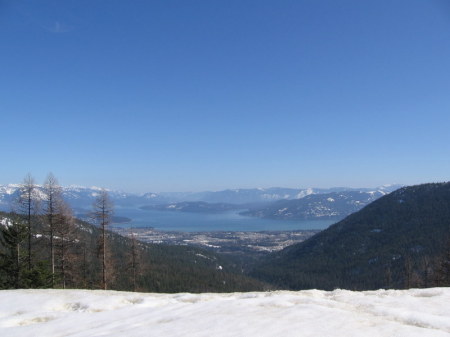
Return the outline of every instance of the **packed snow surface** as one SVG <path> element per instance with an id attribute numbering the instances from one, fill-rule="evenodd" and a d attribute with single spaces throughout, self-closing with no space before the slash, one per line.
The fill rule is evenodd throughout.
<path id="1" fill-rule="evenodd" d="M 329 292 L 314 290 L 294 292 L 287 291 L 221 294 L 152 294 L 106 291 L 70 290 L 0 290 L 0 336 L 209 336 L 283 336 L 343 336 L 347 337 L 396 336 L 450 336 L 450 287 L 403 291 L 383 290 L 364 292 L 355 292 L 340 290 Z"/>

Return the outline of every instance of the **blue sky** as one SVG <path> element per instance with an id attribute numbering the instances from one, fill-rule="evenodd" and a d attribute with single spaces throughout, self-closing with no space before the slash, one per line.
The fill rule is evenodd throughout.
<path id="1" fill-rule="evenodd" d="M 40 183 L 51 170 L 62 184 L 93 185 L 128 191 L 189 191 L 278 186 L 294 187 L 369 186 L 391 183 L 411 184 L 450 180 L 450 5 L 445 1 L 400 0 L 360 1 L 311 0 L 279 1 L 254 0 L 154 1 L 46 0 L 36 1 L 0 0 L 0 85 L 1 147 L 0 184 L 20 182 L 29 171 Z"/>

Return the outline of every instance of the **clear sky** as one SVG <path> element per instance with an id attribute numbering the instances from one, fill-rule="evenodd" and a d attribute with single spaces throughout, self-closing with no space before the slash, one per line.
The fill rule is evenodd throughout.
<path id="1" fill-rule="evenodd" d="M 410 184 L 450 180 L 450 2 L 445 0 L 380 0 L 376 1 L 346 0 L 202 0 L 119 1 L 111 0 L 0 0 L 0 97 L 1 145 L 0 184 L 17 183 L 29 172 L 41 183 L 49 171 L 53 172 L 62 184 L 93 185 L 133 192 L 221 190 L 226 188 L 283 186 L 290 187 L 373 186 L 390 183 Z"/>

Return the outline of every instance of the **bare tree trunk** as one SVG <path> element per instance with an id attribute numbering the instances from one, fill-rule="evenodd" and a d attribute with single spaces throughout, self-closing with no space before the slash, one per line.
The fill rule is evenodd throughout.
<path id="1" fill-rule="evenodd" d="M 97 197 L 93 205 L 94 210 L 92 214 L 94 219 L 100 227 L 101 231 L 100 242 L 101 249 L 102 269 L 102 279 L 101 286 L 105 291 L 108 287 L 108 272 L 109 274 L 107 256 L 106 229 L 110 224 L 113 211 L 113 207 L 108 194 L 106 190 L 102 190 Z"/>
<path id="2" fill-rule="evenodd" d="M 64 240 L 65 242 L 65 238 L 63 235 L 61 238 L 62 244 L 61 242 L 62 247 L 61 266 L 62 282 L 62 286 L 64 290 L 66 287 L 66 263 L 65 258 L 66 260 L 65 248 L 66 250 L 65 245 Z"/>
<path id="3" fill-rule="evenodd" d="M 137 287 L 136 280 L 136 253 L 135 240 L 133 236 L 133 269 L 133 275 L 132 273 L 133 279 L 133 291 L 135 292 Z"/>
<path id="4" fill-rule="evenodd" d="M 138 256 L 136 238 L 132 230 L 131 228 L 131 230 L 131 251 L 131 259 L 132 279 L 133 291 L 134 293 L 137 289 L 137 274 L 138 260 Z"/>
<path id="5" fill-rule="evenodd" d="M 87 252 L 86 245 L 84 242 L 83 247 L 83 288 L 87 289 Z"/>
<path id="6" fill-rule="evenodd" d="M 54 288 L 55 282 L 55 270 L 54 249 L 54 216 L 53 201 L 51 196 L 50 195 L 49 203 L 50 205 L 48 217 L 50 230 L 50 238 L 49 236 L 50 242 L 50 246 L 51 266 L 51 284 L 52 288 Z"/>
<path id="7" fill-rule="evenodd" d="M 103 245 L 102 264 L 102 277 L 103 289 L 105 290 L 107 289 L 106 276 L 106 244 L 105 227 L 106 227 L 104 222 L 102 222 L 102 241 Z"/>
<path id="8" fill-rule="evenodd" d="M 68 205 L 62 199 L 58 204 L 56 223 L 55 228 L 56 240 L 55 245 L 59 276 L 61 276 L 61 286 L 65 289 L 67 285 L 71 271 L 73 271 L 73 268 L 76 258 L 73 248 L 76 242 L 76 233 L 72 211 Z"/>
<path id="9" fill-rule="evenodd" d="M 385 270 L 385 276 L 386 288 L 389 289 L 392 287 L 392 274 L 390 266 L 387 266 Z"/>
<path id="10" fill-rule="evenodd" d="M 409 256 L 405 256 L 404 268 L 404 272 L 405 280 L 404 285 L 405 289 L 407 289 L 411 288 L 412 274 L 412 268 L 413 270 L 411 258 Z"/>
<path id="11" fill-rule="evenodd" d="M 50 250 L 51 274 L 51 287 L 54 288 L 55 284 L 55 227 L 57 223 L 58 209 L 60 203 L 62 199 L 61 194 L 61 189 L 58 184 L 57 180 L 51 172 L 47 177 L 46 181 L 44 185 L 44 190 L 46 197 L 45 203 L 46 203 L 45 213 L 49 232 Z"/>
<path id="12" fill-rule="evenodd" d="M 20 242 L 17 242 L 16 245 L 16 271 L 17 269 L 16 278 L 16 282 L 15 280 L 16 285 L 16 289 L 18 289 L 20 284 L 20 273 L 21 275 L 20 268 L 21 270 L 20 263 Z"/>
<path id="13" fill-rule="evenodd" d="M 30 174 L 27 174 L 20 188 L 20 193 L 19 197 L 17 201 L 18 207 L 18 213 L 24 216 L 26 220 L 27 248 L 27 268 L 29 272 L 32 268 L 32 247 L 33 217 L 38 211 L 38 203 L 37 199 L 35 195 L 36 190 L 36 186 L 34 180 Z"/>

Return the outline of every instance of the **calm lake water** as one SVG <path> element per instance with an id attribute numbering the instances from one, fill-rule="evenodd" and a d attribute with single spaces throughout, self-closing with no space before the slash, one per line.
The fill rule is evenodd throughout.
<path id="1" fill-rule="evenodd" d="M 208 214 L 204 213 L 196 213 L 144 210 L 133 208 L 115 208 L 115 216 L 129 217 L 132 221 L 125 224 L 114 224 L 115 227 L 152 227 L 158 230 L 165 231 L 178 231 L 191 232 L 214 231 L 288 231 L 293 230 L 324 229 L 337 221 L 333 220 L 281 220 L 263 219 L 252 217 L 242 216 L 238 214 L 241 211 L 232 211 L 221 213 Z"/>

